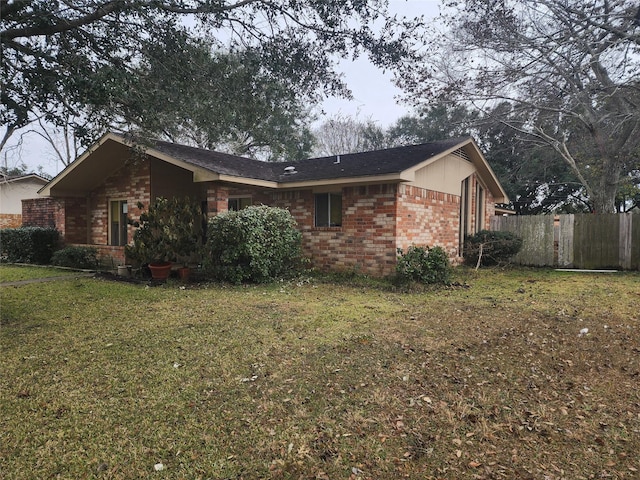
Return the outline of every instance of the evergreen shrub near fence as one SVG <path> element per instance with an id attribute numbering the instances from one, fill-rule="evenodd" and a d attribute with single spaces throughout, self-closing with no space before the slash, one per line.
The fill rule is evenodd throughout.
<path id="1" fill-rule="evenodd" d="M 482 230 L 473 235 L 465 237 L 464 250 L 464 261 L 467 265 L 476 266 L 480 259 L 480 264 L 486 266 L 507 263 L 521 248 L 523 243 L 521 238 L 510 232 Z"/>
<path id="2" fill-rule="evenodd" d="M 42 264 L 49 264 L 55 250 L 59 248 L 61 239 L 60 234 L 55 228 L 31 227 L 22 227 L 13 229 L 4 229 L 0 230 L 0 245 L 2 258 L 8 262 Z"/>
<path id="3" fill-rule="evenodd" d="M 397 251 L 398 255 L 396 269 L 396 280 L 401 283 L 412 281 L 428 284 L 449 284 L 451 276 L 451 266 L 448 256 L 443 248 L 438 246 L 433 247 L 411 246 L 405 251 L 399 247 Z"/>

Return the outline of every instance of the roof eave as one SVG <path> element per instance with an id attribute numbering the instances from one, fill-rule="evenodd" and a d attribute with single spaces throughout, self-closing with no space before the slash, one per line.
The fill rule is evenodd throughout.
<path id="1" fill-rule="evenodd" d="M 384 183 L 389 183 L 410 182 L 414 180 L 414 176 L 405 171 L 403 172 L 368 176 L 346 177 L 310 180 L 279 182 L 277 184 L 277 189 L 293 189 L 335 185 L 361 184 Z"/>
<path id="2" fill-rule="evenodd" d="M 38 190 L 38 195 L 47 197 L 51 195 L 51 190 L 58 184 L 84 161 L 89 156 L 96 150 L 106 142 L 110 140 L 126 145 L 131 145 L 120 136 L 109 132 L 104 135 L 95 143 L 90 147 L 80 156 L 66 167 L 63 171 Z"/>
<path id="3" fill-rule="evenodd" d="M 491 193 L 495 203 L 508 203 L 509 200 L 507 195 L 490 165 L 482 153 L 479 147 L 473 138 L 469 136 L 469 139 L 456 146 L 451 150 L 447 154 L 464 147 L 470 147 L 472 151 L 471 160 L 479 173 L 481 178 L 484 182 Z"/>

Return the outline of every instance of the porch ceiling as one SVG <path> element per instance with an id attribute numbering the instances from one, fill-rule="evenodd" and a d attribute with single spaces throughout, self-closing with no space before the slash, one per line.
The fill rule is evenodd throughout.
<path id="1" fill-rule="evenodd" d="M 89 154 L 93 157 L 91 162 L 84 162 L 79 159 L 67 167 L 66 175 L 58 175 L 57 181 L 42 190 L 41 194 L 57 196 L 62 195 L 82 195 L 96 188 L 109 176 L 120 168 L 131 159 L 131 148 L 108 138 L 104 143 L 98 145 L 95 150 L 86 152 L 83 157 Z"/>

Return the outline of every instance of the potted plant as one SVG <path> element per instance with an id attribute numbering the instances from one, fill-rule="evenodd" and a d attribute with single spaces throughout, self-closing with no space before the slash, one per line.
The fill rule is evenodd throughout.
<path id="1" fill-rule="evenodd" d="M 180 259 L 184 262 L 199 250 L 200 238 L 198 231 L 201 213 L 199 207 L 187 199 L 182 200 L 177 198 L 168 199 L 160 197 L 141 214 L 138 222 L 131 222 L 138 228 L 134 234 L 133 243 L 125 248 L 125 253 L 128 259 L 135 261 L 142 265 L 148 265 L 153 279 L 166 279 L 169 275 L 172 267 L 172 263 Z M 144 206 L 140 201 L 137 207 L 143 210 Z"/>

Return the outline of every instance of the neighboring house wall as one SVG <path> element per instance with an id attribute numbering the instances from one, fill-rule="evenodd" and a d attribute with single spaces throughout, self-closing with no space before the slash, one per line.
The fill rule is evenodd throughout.
<path id="1" fill-rule="evenodd" d="M 22 199 L 29 199 L 37 197 L 37 192 L 43 185 L 44 180 L 40 181 L 32 178 L 21 178 L 13 180 L 0 180 L 0 228 L 19 228 L 22 224 Z"/>
<path id="2" fill-rule="evenodd" d="M 0 212 L 8 214 L 22 214 L 22 199 L 36 198 L 38 190 L 43 187 L 43 181 L 38 181 L 30 179 L 21 179 L 10 181 L 0 181 Z"/>
<path id="3" fill-rule="evenodd" d="M 11 228 L 18 228 L 22 226 L 22 214 L 10 214 L 0 213 L 0 229 Z"/>

